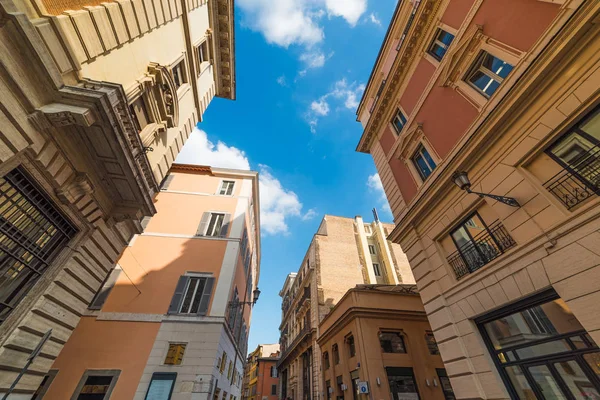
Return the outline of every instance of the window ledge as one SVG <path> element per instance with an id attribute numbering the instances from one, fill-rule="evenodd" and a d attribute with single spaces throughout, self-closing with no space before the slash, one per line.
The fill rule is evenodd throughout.
<path id="1" fill-rule="evenodd" d="M 191 85 L 188 83 L 183 83 L 177 90 L 177 97 L 180 99 L 188 92 L 191 90 Z"/>

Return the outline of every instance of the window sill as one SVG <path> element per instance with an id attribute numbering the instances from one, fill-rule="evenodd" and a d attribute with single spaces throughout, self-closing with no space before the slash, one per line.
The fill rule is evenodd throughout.
<path id="1" fill-rule="evenodd" d="M 199 77 L 204 74 L 205 71 L 209 69 L 212 64 L 212 63 L 208 61 L 203 61 L 205 62 L 200 63 L 199 68 L 199 72 L 198 77 Z"/>
<path id="2" fill-rule="evenodd" d="M 183 83 L 177 90 L 177 95 L 178 99 L 181 99 L 187 92 L 191 90 L 191 85 L 188 83 Z"/>

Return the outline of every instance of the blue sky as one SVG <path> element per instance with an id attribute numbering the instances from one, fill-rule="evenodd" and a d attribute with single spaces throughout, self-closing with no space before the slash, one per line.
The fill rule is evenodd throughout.
<path id="1" fill-rule="evenodd" d="M 204 164 L 220 167 L 251 169 L 260 171 L 262 250 L 261 274 L 259 284 L 262 294 L 253 312 L 249 347 L 251 351 L 260 343 L 278 343 L 281 312 L 279 292 L 288 273 L 297 271 L 309 244 L 324 214 L 352 217 L 360 214 L 368 220 L 372 219 L 371 208 L 378 207 L 382 219 L 392 221 L 371 156 L 354 151 L 363 129 L 356 119 L 355 112 L 396 4 L 395 0 L 236 0 L 236 65 L 237 101 L 215 99 L 210 105 L 198 130 L 190 137 L 177 161 Z"/>

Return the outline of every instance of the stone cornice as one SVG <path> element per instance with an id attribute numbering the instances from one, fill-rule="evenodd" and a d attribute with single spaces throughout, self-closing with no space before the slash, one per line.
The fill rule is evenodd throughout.
<path id="1" fill-rule="evenodd" d="M 219 97 L 235 100 L 236 94 L 235 67 L 234 6 L 234 0 L 212 0 L 208 2 L 211 24 L 214 34 L 213 39 L 215 68 L 216 94 Z"/>
<path id="2" fill-rule="evenodd" d="M 437 0 L 423 0 L 420 9 L 401 49 L 394 62 L 382 93 L 369 120 L 356 150 L 360 152 L 369 152 L 372 142 L 376 137 L 380 129 L 387 119 L 386 117 L 398 97 L 399 91 L 410 70 L 410 66 L 414 61 L 423 46 L 423 42 L 427 31 L 432 23 L 442 2 Z"/>

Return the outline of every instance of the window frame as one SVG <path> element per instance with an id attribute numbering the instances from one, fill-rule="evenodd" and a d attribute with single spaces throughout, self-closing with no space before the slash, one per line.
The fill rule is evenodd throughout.
<path id="1" fill-rule="evenodd" d="M 394 131 L 398 137 L 406 128 L 407 122 L 408 122 L 408 118 L 403 110 L 399 105 L 391 121 Z M 398 129 L 396 122 L 399 118 L 401 123 L 402 121 L 402 128 Z M 404 119 L 404 121 L 401 120 Z"/>
<path id="2" fill-rule="evenodd" d="M 185 342 L 171 342 L 167 343 L 167 353 L 164 358 L 163 365 L 169 365 L 178 366 L 182 365 L 185 353 L 187 347 L 187 343 Z M 171 349 L 171 346 L 182 346 L 180 361 L 179 363 L 174 362 L 172 363 L 167 363 L 167 361 L 169 357 L 169 353 Z M 172 360 L 176 361 L 176 357 Z"/>
<path id="3" fill-rule="evenodd" d="M 425 333 L 424 337 L 427 345 L 429 354 L 432 355 L 440 355 L 440 352 L 439 347 L 435 338 L 433 331 L 429 330 L 426 330 Z M 431 341 L 428 338 L 434 339 Z M 435 346 L 435 349 L 432 347 Z"/>
<path id="4" fill-rule="evenodd" d="M 465 82 L 473 89 L 488 100 L 495 94 L 502 84 L 508 77 L 515 67 L 515 65 L 511 64 L 492 52 L 485 49 L 479 49 L 477 55 L 470 65 L 462 79 Z M 511 69 L 506 77 L 504 78 L 500 76 L 496 73 L 483 66 L 484 61 L 487 55 L 488 55 L 497 59 L 508 65 L 510 65 Z M 480 72 L 489 78 L 498 83 L 498 87 L 490 94 L 487 93 L 472 82 L 473 76 L 479 72 Z"/>
<path id="5" fill-rule="evenodd" d="M 376 249 L 375 245 L 369 244 L 368 243 L 368 248 L 370 256 L 371 255 L 377 255 Z"/>
<path id="6" fill-rule="evenodd" d="M 219 184 L 219 188 L 217 192 L 218 196 L 226 196 L 230 197 L 234 196 L 234 192 L 236 185 L 236 181 L 234 180 L 226 179 L 222 179 Z M 228 185 L 226 188 L 223 186 L 226 184 L 231 184 L 231 186 Z M 229 187 L 231 191 L 228 195 Z M 225 194 L 223 193 L 223 189 L 225 189 Z"/>
<path id="7" fill-rule="evenodd" d="M 352 334 L 350 334 L 346 336 L 345 341 L 348 349 L 348 353 L 350 359 L 356 356 L 356 345 L 354 337 Z"/>
<path id="8" fill-rule="evenodd" d="M 381 352 L 385 354 L 408 354 L 408 351 L 406 343 L 405 336 L 404 332 L 400 330 L 388 329 L 380 329 L 378 334 L 378 338 L 380 345 Z M 393 352 L 393 347 L 391 352 L 385 351 L 384 345 L 383 347 L 381 336 L 383 334 L 393 334 L 397 335 L 400 339 L 402 343 L 402 347 L 404 351 L 400 352 Z"/>
<path id="9" fill-rule="evenodd" d="M 340 357 L 339 348 L 337 343 L 336 343 L 332 345 L 332 354 L 334 365 L 339 365 L 340 363 Z"/>
<path id="10" fill-rule="evenodd" d="M 212 39 L 212 35 L 208 34 L 197 41 L 194 45 L 194 62 L 197 66 L 197 78 L 213 63 L 213 56 L 211 47 Z"/>
<path id="11" fill-rule="evenodd" d="M 456 37 L 456 32 L 449 32 L 447 25 L 439 25 L 435 30 L 432 39 L 428 42 L 430 43 L 426 50 L 426 54 L 428 55 L 438 62 L 438 63 L 442 61 L 444 57 L 448 52 L 449 47 L 451 46 L 454 41 Z M 442 32 L 452 35 L 452 39 L 448 45 L 438 40 L 439 35 Z M 432 50 L 435 44 L 444 49 L 444 52 L 440 58 Z"/>
<path id="12" fill-rule="evenodd" d="M 418 174 L 422 182 L 425 182 L 434 172 L 438 165 L 432 156 L 427 147 L 421 142 L 412 153 L 410 160 L 414 168 Z M 420 156 L 430 169 L 428 176 L 421 170 L 421 168 L 417 162 L 416 159 L 417 156 Z M 433 169 L 431 166 L 425 156 L 425 152 L 434 164 Z"/>
<path id="13" fill-rule="evenodd" d="M 91 376 L 111 376 L 112 378 L 111 382 L 104 396 L 104 400 L 110 399 L 112 393 L 121 374 L 121 370 L 116 370 L 86 369 L 83 374 L 71 397 L 71 400 L 77 400 L 87 380 Z"/>
<path id="14" fill-rule="evenodd" d="M 41 400 L 49 389 L 53 381 L 56 377 L 59 371 L 58 369 L 50 369 L 44 378 L 47 378 L 46 381 L 42 380 L 42 381 L 32 396 L 31 400 Z"/>
<path id="15" fill-rule="evenodd" d="M 186 91 L 190 89 L 190 76 L 188 66 L 187 57 L 187 53 L 183 52 L 179 57 L 170 64 L 169 70 L 174 80 L 177 93 L 177 95 L 180 99 Z M 180 66 L 181 74 L 180 78 L 181 80 L 179 87 L 177 83 L 175 71 Z"/>
<path id="16" fill-rule="evenodd" d="M 329 354 L 326 350 L 324 353 L 323 351 L 323 363 L 326 370 L 330 368 L 331 364 L 330 363 Z"/>
<path id="17" fill-rule="evenodd" d="M 276 384 L 272 384 L 271 387 L 271 396 L 276 396 L 277 394 L 277 386 Z"/>
<path id="18" fill-rule="evenodd" d="M 204 236 L 213 237 L 219 237 L 221 229 L 222 229 L 225 218 L 226 213 L 224 212 L 210 212 L 210 216 L 207 225 L 204 235 Z M 217 224 L 219 217 L 222 217 L 218 226 L 218 234 L 215 229 L 217 226 Z M 214 224 L 212 227 L 212 231 L 210 234 L 209 231 L 211 227 L 211 222 L 213 222 L 213 218 L 215 218 Z"/>
<path id="19" fill-rule="evenodd" d="M 375 276 L 378 277 L 382 277 L 380 265 L 379 263 L 372 263 L 373 267 L 373 271 Z"/>
<path id="20" fill-rule="evenodd" d="M 151 377 L 151 379 L 148 385 L 144 399 L 147 400 L 151 386 L 153 381 L 162 380 L 171 380 L 172 377 L 172 383 L 170 391 L 167 400 L 171 400 L 177 377 L 177 372 L 154 372 Z"/>

